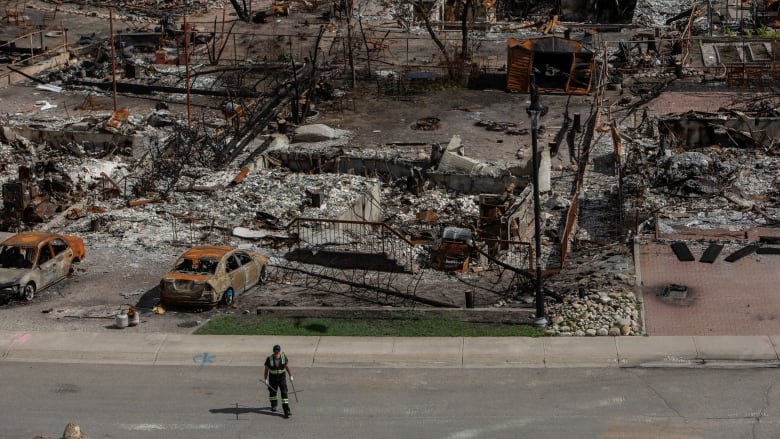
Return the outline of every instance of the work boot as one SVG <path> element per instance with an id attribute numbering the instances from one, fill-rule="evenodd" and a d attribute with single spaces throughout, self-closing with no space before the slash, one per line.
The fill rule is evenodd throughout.
<path id="1" fill-rule="evenodd" d="M 277 411 L 277 407 L 275 405 L 271 405 L 270 409 L 272 412 L 276 412 Z"/>

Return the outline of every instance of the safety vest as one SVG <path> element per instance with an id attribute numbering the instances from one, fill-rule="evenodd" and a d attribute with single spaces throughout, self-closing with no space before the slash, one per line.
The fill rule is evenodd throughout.
<path id="1" fill-rule="evenodd" d="M 280 375 L 285 373 L 285 368 L 288 361 L 286 355 L 283 353 L 281 353 L 279 359 L 279 364 L 277 367 L 275 364 L 275 360 L 273 355 L 267 357 L 265 364 L 268 368 L 270 374 L 275 375 Z"/>

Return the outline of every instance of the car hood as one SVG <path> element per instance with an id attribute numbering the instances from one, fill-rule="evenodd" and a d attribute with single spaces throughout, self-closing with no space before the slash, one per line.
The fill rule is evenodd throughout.
<path id="1" fill-rule="evenodd" d="M 0 287 L 5 287 L 12 286 L 18 284 L 21 279 L 30 269 L 16 268 L 2 268 L 0 271 Z"/>

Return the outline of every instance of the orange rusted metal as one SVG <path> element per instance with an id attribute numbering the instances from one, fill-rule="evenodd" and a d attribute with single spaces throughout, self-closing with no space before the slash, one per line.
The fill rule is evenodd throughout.
<path id="1" fill-rule="evenodd" d="M 83 240 L 78 237 L 70 235 L 63 235 L 37 231 L 32 231 L 28 232 L 22 232 L 12 236 L 2 242 L 2 245 L 12 246 L 24 248 L 37 248 L 42 242 L 56 238 L 60 238 L 66 241 L 73 251 L 74 261 L 82 261 L 85 255 L 85 250 Z"/>
<path id="2" fill-rule="evenodd" d="M 82 210 L 76 207 L 74 207 L 74 208 L 67 212 L 66 217 L 67 219 L 74 220 L 82 217 L 84 215 L 83 214 Z"/>
<path id="3" fill-rule="evenodd" d="M 541 69 L 544 76 L 545 65 L 553 65 L 561 71 L 568 74 L 568 79 L 551 88 L 562 88 L 566 93 L 575 94 L 587 94 L 590 90 L 591 78 L 594 65 L 594 53 L 589 49 L 584 47 L 580 42 L 551 35 L 529 39 L 522 41 L 512 38 L 507 39 L 507 89 L 511 91 L 529 92 L 531 88 L 531 77 L 534 67 Z"/>
<path id="4" fill-rule="evenodd" d="M 238 184 L 242 182 L 249 172 L 250 169 L 247 167 L 243 167 L 238 174 L 234 177 L 233 182 L 233 184 Z"/>
<path id="5" fill-rule="evenodd" d="M 194 247 L 185 252 L 180 258 L 193 259 L 197 259 L 205 257 L 209 257 L 217 259 L 221 258 L 225 254 L 232 250 L 234 248 L 227 246 L 197 246 L 199 247 Z"/>
<path id="6" fill-rule="evenodd" d="M 85 256 L 85 249 L 84 244 L 82 239 L 74 236 L 68 235 L 57 235 L 65 240 L 73 251 L 73 258 L 74 262 L 78 262 L 83 260 Z"/>
<path id="7" fill-rule="evenodd" d="M 25 232 L 19 233 L 10 237 L 4 242 L 6 245 L 10 245 L 22 247 L 35 247 L 41 242 L 53 235 L 51 233 L 43 232 L 32 231 L 30 232 Z"/>

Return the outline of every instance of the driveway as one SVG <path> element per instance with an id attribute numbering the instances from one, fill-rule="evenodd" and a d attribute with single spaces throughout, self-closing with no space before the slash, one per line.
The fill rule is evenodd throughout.
<path id="1" fill-rule="evenodd" d="M 780 334 L 780 292 L 777 288 L 780 284 L 779 255 L 753 253 L 734 262 L 725 261 L 726 257 L 749 242 L 729 242 L 713 263 L 698 262 L 709 243 L 709 239 L 686 241 L 696 260 L 687 262 L 679 261 L 668 242 L 642 242 L 635 245 L 635 257 L 639 290 L 643 299 L 646 332 L 651 336 L 670 335 L 755 335 Z M 683 298 L 664 297 L 661 293 L 668 284 L 684 285 L 688 288 L 687 297 Z"/>

